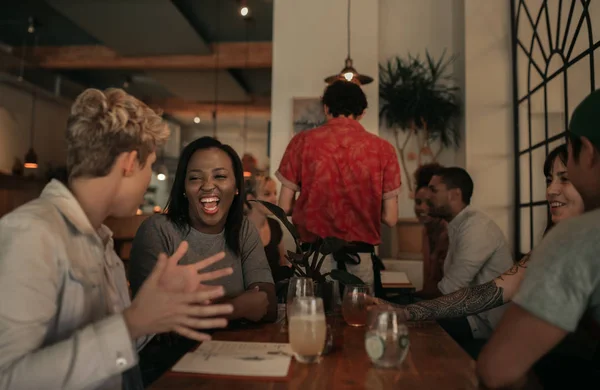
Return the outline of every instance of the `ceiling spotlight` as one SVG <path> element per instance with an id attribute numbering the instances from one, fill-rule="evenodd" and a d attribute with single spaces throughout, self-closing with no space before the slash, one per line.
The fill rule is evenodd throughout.
<path id="1" fill-rule="evenodd" d="M 249 8 L 246 6 L 242 6 L 240 10 L 240 14 L 244 17 L 248 16 L 249 12 Z"/>
<path id="2" fill-rule="evenodd" d="M 157 180 L 162 181 L 166 180 L 168 173 L 168 169 L 164 163 L 160 165 L 157 170 Z"/>
<path id="3" fill-rule="evenodd" d="M 35 31 L 35 22 L 33 17 L 29 17 L 28 20 L 29 25 L 28 26 L 28 33 L 33 34 Z"/>
<path id="4" fill-rule="evenodd" d="M 194 122 L 194 123 L 198 124 L 202 121 L 201 120 L 199 116 L 195 116 L 193 120 Z"/>

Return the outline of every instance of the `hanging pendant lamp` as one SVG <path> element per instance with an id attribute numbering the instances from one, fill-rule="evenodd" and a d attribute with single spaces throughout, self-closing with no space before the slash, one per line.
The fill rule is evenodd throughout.
<path id="1" fill-rule="evenodd" d="M 214 108 L 212 113 L 213 127 L 213 138 L 218 139 L 218 118 L 219 90 L 219 63 L 220 51 L 217 47 L 215 58 L 216 56 L 214 74 L 215 78 L 214 85 Z M 215 36 L 218 40 L 220 32 L 220 0 L 216 0 L 216 32 Z M 215 42 L 215 46 L 217 46 L 218 42 Z"/>
<path id="2" fill-rule="evenodd" d="M 35 124 L 35 115 L 36 97 L 36 93 L 34 90 L 32 93 L 31 127 L 30 132 L 30 148 L 25 156 L 24 163 L 24 168 L 34 169 L 38 168 L 38 160 L 37 155 L 33 147 Z"/>
<path id="3" fill-rule="evenodd" d="M 38 158 L 33 146 L 34 142 L 35 122 L 36 95 L 35 86 L 32 92 L 31 118 L 30 139 L 30 147 L 28 151 L 25 156 L 24 163 L 24 168 L 34 169 L 38 168 Z M 35 25 L 34 20 L 31 16 L 28 20 L 28 24 L 27 35 L 35 34 Z M 23 53 L 21 68 L 21 72 L 18 80 L 23 80 L 23 73 L 24 67 L 25 55 Z M 35 35 L 33 39 L 33 50 L 35 50 L 37 43 L 37 35 Z M 23 48 L 25 54 L 26 47 L 27 38 L 25 38 L 25 44 Z"/>
<path id="4" fill-rule="evenodd" d="M 345 65 L 339 74 L 333 75 L 326 78 L 325 81 L 326 83 L 330 84 L 337 80 L 343 80 L 356 83 L 356 84 L 363 85 L 371 83 L 374 79 L 372 77 L 365 75 L 361 75 L 353 66 L 353 61 L 350 54 L 350 18 L 351 0 L 348 0 L 347 25 L 347 57 L 345 61 Z"/>

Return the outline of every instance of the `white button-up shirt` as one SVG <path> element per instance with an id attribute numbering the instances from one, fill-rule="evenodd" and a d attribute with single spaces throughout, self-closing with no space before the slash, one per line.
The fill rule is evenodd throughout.
<path id="1" fill-rule="evenodd" d="M 122 373 L 137 363 L 136 351 L 121 313 L 130 301 L 123 264 L 114 251 L 111 231 L 105 226 L 95 230 L 77 201 L 66 187 L 58 181 L 52 181 L 45 188 L 39 198 L 0 218 L 0 389 L 121 389 Z"/>
<path id="2" fill-rule="evenodd" d="M 449 246 L 444 265 L 444 276 L 438 284 L 438 289 L 444 294 L 450 294 L 462 288 L 474 286 L 489 282 L 508 270 L 513 266 L 513 259 L 510 249 L 502 232 L 498 225 L 485 214 L 471 206 L 466 206 L 448 225 Z M 488 338 L 505 310 L 507 306 L 506 305 L 472 316 L 467 317 L 475 338 Z"/>

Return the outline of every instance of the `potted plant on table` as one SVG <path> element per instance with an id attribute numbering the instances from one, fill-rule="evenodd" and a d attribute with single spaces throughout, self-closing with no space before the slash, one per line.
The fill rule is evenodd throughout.
<path id="1" fill-rule="evenodd" d="M 296 252 L 287 251 L 286 258 L 291 264 L 293 271 L 293 275 L 300 277 L 306 277 L 312 279 L 315 285 L 316 294 L 322 298 L 326 311 L 330 311 L 333 309 L 334 285 L 333 280 L 337 280 L 340 284 L 364 285 L 365 283 L 358 277 L 346 271 L 334 269 L 330 272 L 322 273 L 321 269 L 326 257 L 342 249 L 347 243 L 343 240 L 333 237 L 324 238 L 312 243 L 302 243 L 296 228 L 288 219 L 283 209 L 269 202 L 257 200 L 251 200 L 265 206 L 276 218 L 280 220 L 295 240 Z M 276 287 L 277 295 L 286 300 L 289 278 L 277 282 Z M 327 280 L 328 276 L 331 280 Z"/>
<path id="2" fill-rule="evenodd" d="M 379 74 L 380 118 L 393 131 L 403 170 L 406 177 L 411 177 L 408 172 L 407 161 L 415 161 L 418 168 L 426 158 L 429 162 L 436 162 L 442 150 L 449 147 L 459 147 L 460 135 L 457 119 L 462 115 L 458 95 L 460 89 L 453 84 L 452 77 L 447 74 L 448 68 L 454 61 L 454 57 L 445 59 L 445 50 L 438 61 L 434 60 L 427 51 L 425 60 L 409 55 L 407 60 L 399 57 L 388 60 L 387 64 L 381 65 Z M 415 139 L 417 144 L 416 152 L 409 149 L 410 139 Z M 410 193 L 413 193 L 412 183 L 409 179 L 408 184 Z M 401 134 L 406 134 L 402 142 Z"/>

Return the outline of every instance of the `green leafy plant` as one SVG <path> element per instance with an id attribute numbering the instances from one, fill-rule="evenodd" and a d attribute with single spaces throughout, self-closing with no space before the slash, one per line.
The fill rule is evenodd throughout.
<path id="1" fill-rule="evenodd" d="M 295 276 L 307 277 L 318 283 L 325 284 L 327 276 L 344 284 L 365 284 L 360 278 L 348 272 L 336 269 L 326 273 L 321 273 L 321 268 L 326 257 L 342 249 L 347 244 L 345 241 L 335 237 L 328 237 L 309 244 L 303 244 L 296 228 L 288 219 L 283 209 L 269 202 L 257 200 L 252 200 L 252 202 L 257 202 L 263 205 L 276 217 L 280 220 L 290 233 L 294 239 L 296 247 L 296 252 L 287 251 L 286 257 L 293 267 Z"/>
<path id="2" fill-rule="evenodd" d="M 379 77 L 380 117 L 388 127 L 394 130 L 397 148 L 399 152 L 405 174 L 410 177 L 406 169 L 405 150 L 411 138 L 415 135 L 418 145 L 418 152 L 409 154 L 409 160 L 416 159 L 419 166 L 423 155 L 430 156 L 432 161 L 436 161 L 443 148 L 458 147 L 460 143 L 460 134 L 457 121 L 461 114 L 461 108 L 458 98 L 459 88 L 453 85 L 452 77 L 447 74 L 449 67 L 455 60 L 454 56 L 446 59 L 445 50 L 438 61 L 434 60 L 427 51 L 425 60 L 409 54 L 407 59 L 396 57 L 390 60 L 384 65 L 380 65 Z M 438 151 L 433 152 L 431 147 L 436 140 L 439 145 Z M 403 142 L 399 141 L 401 133 L 408 133 Z M 409 180 L 409 189 L 412 193 L 412 182 Z"/>

